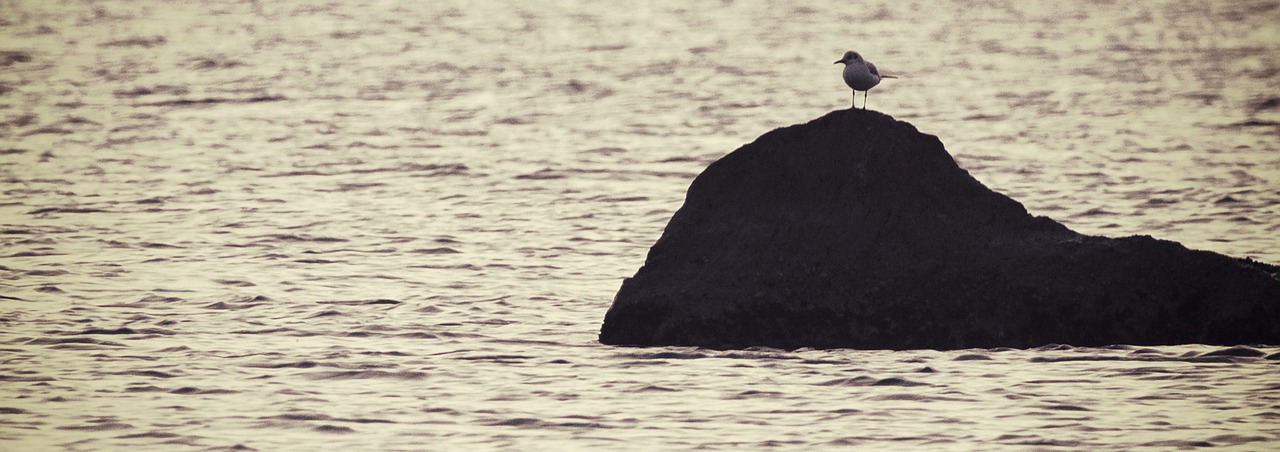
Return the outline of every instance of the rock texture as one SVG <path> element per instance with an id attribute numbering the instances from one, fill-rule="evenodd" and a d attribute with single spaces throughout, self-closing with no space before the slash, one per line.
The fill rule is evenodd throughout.
<path id="1" fill-rule="evenodd" d="M 686 199 L 636 275 L 624 282 L 604 320 L 599 341 L 619 345 L 692 345 L 724 349 L 753 346 L 878 349 L 1032 347 L 1056 342 L 1075 345 L 1203 343 L 1207 344 L 1280 343 L 1280 267 L 1186 248 L 1177 243 L 1140 236 L 1113 239 L 1079 234 L 1048 218 L 1029 215 L 1021 204 L 982 185 L 956 164 L 937 137 L 920 133 L 911 125 L 873 111 L 835 111 L 810 123 L 774 130 L 709 166 L 691 185 Z"/>

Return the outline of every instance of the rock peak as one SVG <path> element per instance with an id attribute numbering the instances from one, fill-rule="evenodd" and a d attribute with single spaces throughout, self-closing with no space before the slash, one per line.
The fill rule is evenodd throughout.
<path id="1" fill-rule="evenodd" d="M 599 334 L 602 343 L 626 345 L 693 345 L 720 348 L 748 347 L 955 348 L 1008 346 L 1029 347 L 1057 342 L 1077 345 L 1280 342 L 1280 287 L 1275 267 L 1184 248 L 1180 244 L 1143 237 L 1112 239 L 1081 235 L 1048 218 L 1031 216 L 1019 202 L 988 189 L 957 165 L 937 137 L 919 132 L 914 126 L 873 110 L 837 110 L 807 123 L 773 130 L 710 165 L 691 185 L 684 204 L 676 213 L 635 276 L 623 282 Z"/>

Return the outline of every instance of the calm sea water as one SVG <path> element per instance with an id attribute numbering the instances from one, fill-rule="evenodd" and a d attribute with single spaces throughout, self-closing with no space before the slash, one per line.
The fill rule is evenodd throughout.
<path id="1" fill-rule="evenodd" d="M 977 179 L 1082 232 L 1113 236 L 1148 234 L 1231 255 L 1280 263 L 1280 6 L 1275 1 L 1141 2 L 838 2 L 801 6 L 786 2 L 410 2 L 45 2 L 3 0 L 0 11 L 0 450 L 156 450 L 787 449 L 994 450 L 1275 449 L 1280 443 L 1280 361 L 1263 357 L 1201 356 L 1217 348 L 1198 345 L 938 351 L 636 349 L 601 346 L 594 339 L 620 280 L 634 273 L 701 168 L 766 131 L 848 107 L 850 96 L 832 62 L 853 48 L 897 78 L 871 91 L 869 105 L 936 135 Z"/>

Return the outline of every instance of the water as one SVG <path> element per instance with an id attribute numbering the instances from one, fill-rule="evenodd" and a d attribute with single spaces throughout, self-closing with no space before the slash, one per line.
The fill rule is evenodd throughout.
<path id="1" fill-rule="evenodd" d="M 895 78 L 871 91 L 869 105 L 936 135 L 977 179 L 1082 232 L 1113 236 L 1148 234 L 1231 255 L 1280 263 L 1280 42 L 1280 6 L 1275 2 L 1078 2 L 1032 6 L 1019 2 L 769 4 L 752 2 L 639 2 L 624 8 L 586 1 L 510 2 L 38 2 L 0 1 L 0 450 L 632 449 L 804 449 L 851 445 L 869 448 L 949 450 L 1048 450 L 1223 447 L 1266 451 L 1280 441 L 1275 359 L 1199 356 L 1217 348 L 1197 345 L 1133 348 L 930 351 L 633 349 L 596 344 L 599 323 L 622 279 L 635 272 L 696 174 L 721 155 L 773 128 L 806 121 L 851 101 L 833 61 L 854 48 Z"/>

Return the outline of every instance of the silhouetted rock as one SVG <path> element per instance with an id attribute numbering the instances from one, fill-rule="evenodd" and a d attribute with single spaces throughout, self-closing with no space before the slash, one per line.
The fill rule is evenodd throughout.
<path id="1" fill-rule="evenodd" d="M 1021 204 L 984 186 L 955 164 L 937 137 L 920 133 L 913 126 L 874 111 L 836 111 L 809 123 L 774 130 L 712 164 L 691 184 L 685 204 L 674 216 L 637 274 L 624 282 L 604 320 L 600 342 L 624 345 L 693 345 L 716 348 L 759 346 L 887 349 L 1029 347 L 1058 342 L 1075 345 L 1203 343 L 1207 344 L 1280 343 L 1280 280 L 1276 266 L 1186 248 L 1177 243 L 1140 236 L 1113 239 L 1081 235 L 1048 218 L 1029 215 Z"/>

